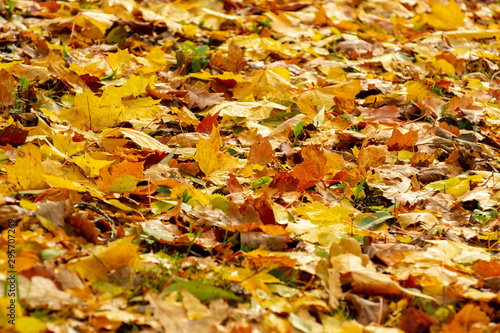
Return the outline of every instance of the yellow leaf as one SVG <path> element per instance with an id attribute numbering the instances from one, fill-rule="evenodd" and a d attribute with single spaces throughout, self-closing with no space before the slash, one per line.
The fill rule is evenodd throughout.
<path id="1" fill-rule="evenodd" d="M 138 246 L 131 243 L 133 237 L 129 237 L 127 238 L 119 239 L 110 244 L 109 247 L 99 246 L 92 250 L 92 254 L 87 257 L 71 261 L 68 265 L 68 269 L 72 270 L 78 273 L 83 280 L 86 280 L 92 283 L 96 281 L 108 281 L 108 273 L 126 266 L 132 266 L 138 262 Z"/>
<path id="2" fill-rule="evenodd" d="M 69 133 L 64 134 L 56 133 L 53 138 L 53 144 L 59 151 L 64 152 L 67 156 L 71 156 L 81 151 L 85 148 L 85 142 L 74 142 L 72 139 L 72 135 Z"/>
<path id="3" fill-rule="evenodd" d="M 222 155 L 219 151 L 222 141 L 217 127 L 213 127 L 211 135 L 209 140 L 204 140 L 201 136 L 196 148 L 197 152 L 195 159 L 199 164 L 200 169 L 208 176 L 222 167 L 223 160 L 222 159 Z"/>
<path id="4" fill-rule="evenodd" d="M 36 333 L 40 332 L 45 331 L 45 323 L 38 319 L 34 317 L 22 317 L 16 320 L 16 329 L 18 332 L 29 333 Z"/>
<path id="5" fill-rule="evenodd" d="M 37 211 L 38 209 L 38 207 L 36 203 L 32 203 L 29 199 L 23 198 L 21 198 L 19 205 L 23 208 L 25 208 L 33 211 Z"/>
<path id="6" fill-rule="evenodd" d="M 194 38 L 197 32 L 197 27 L 196 25 L 188 24 L 189 25 L 184 25 L 183 24 L 182 29 L 186 38 L 190 39 Z"/>
<path id="7" fill-rule="evenodd" d="M 208 72 L 201 72 L 197 73 L 192 73 L 188 76 L 193 77 L 202 80 L 221 79 L 219 80 L 233 80 L 238 83 L 243 82 L 248 82 L 248 80 L 244 79 L 241 74 L 235 74 L 231 72 L 225 72 L 222 74 L 218 74 L 214 75 Z"/>
<path id="8" fill-rule="evenodd" d="M 152 66 L 163 67 L 167 65 L 167 59 L 163 57 L 167 54 L 161 49 L 163 48 L 159 46 L 155 46 L 157 47 L 151 48 L 147 58 L 148 61 Z"/>
<path id="9" fill-rule="evenodd" d="M 434 92 L 424 83 L 419 81 L 409 81 L 405 83 L 404 82 L 404 87 L 406 87 L 407 95 L 407 100 L 410 101 L 421 101 L 425 98 L 427 97 L 431 97 L 435 96 Z"/>
<path id="10" fill-rule="evenodd" d="M 262 101 L 260 102 L 224 102 L 218 105 L 211 108 L 210 113 L 212 115 L 219 111 L 221 116 L 234 117 L 241 117 L 246 118 L 249 120 L 255 120 L 270 117 L 272 111 L 276 110 L 280 110 L 281 113 L 288 108 L 284 106 L 270 101 Z"/>
<path id="11" fill-rule="evenodd" d="M 122 91 L 122 96 L 128 96 L 133 95 L 136 97 L 146 92 L 146 88 L 156 80 L 156 76 L 147 77 L 141 76 L 131 75 L 125 84 L 121 87 Z"/>
<path id="12" fill-rule="evenodd" d="M 426 188 L 432 190 L 438 190 L 443 193 L 448 194 L 452 194 L 456 198 L 462 195 L 466 192 L 470 190 L 470 182 L 479 182 L 483 179 L 484 175 L 477 175 L 465 177 L 453 177 L 445 180 L 432 182 L 427 185 Z"/>
<path id="13" fill-rule="evenodd" d="M 130 139 L 135 143 L 143 148 L 147 148 L 155 151 L 159 151 L 170 152 L 170 149 L 165 145 L 161 143 L 157 140 L 146 134 L 144 132 L 133 129 L 127 128 L 121 128 L 119 131 L 126 137 Z"/>
<path id="14" fill-rule="evenodd" d="M 125 175 L 115 180 L 108 190 L 110 192 L 126 192 L 133 191 L 137 186 L 138 180 L 134 177 L 129 175 Z"/>
<path id="15" fill-rule="evenodd" d="M 46 183 L 42 177 L 43 169 L 42 169 L 40 149 L 31 143 L 30 142 L 17 150 L 16 164 L 12 165 L 6 165 L 5 168 L 7 172 L 7 180 L 19 190 L 42 189 L 46 187 Z"/>
<path id="16" fill-rule="evenodd" d="M 452 64 L 451 64 L 447 61 L 443 59 L 438 59 L 438 60 L 433 62 L 433 67 L 439 70 L 444 74 L 447 74 L 451 76 L 455 76 L 455 69 Z"/>
<path id="17" fill-rule="evenodd" d="M 113 161 L 99 160 L 92 158 L 86 151 L 85 154 L 73 158 L 70 160 L 80 167 L 87 176 L 91 177 L 95 177 L 99 176 L 99 171 L 100 169 L 109 165 L 113 163 Z"/>
<path id="18" fill-rule="evenodd" d="M 77 191 L 78 192 L 87 192 L 93 196 L 99 198 L 103 198 L 103 194 L 95 189 L 87 186 L 82 185 L 68 179 L 52 175 L 44 175 L 44 179 L 46 180 L 49 185 L 55 188 L 60 188 Z"/>
<path id="19" fill-rule="evenodd" d="M 234 99 L 242 99 L 252 94 L 255 98 L 266 96 L 272 97 L 277 94 L 281 94 L 290 89 L 294 89 L 284 77 L 289 77 L 289 72 L 285 69 L 282 71 L 275 68 L 274 69 L 260 70 L 255 71 L 249 82 L 238 83 L 232 90 Z"/>
<path id="20" fill-rule="evenodd" d="M 207 206 L 209 203 L 210 205 L 210 199 L 206 193 L 204 193 L 200 190 L 195 188 L 196 187 L 189 186 L 188 189 L 188 195 L 190 196 L 200 204 L 204 206 Z"/>
<path id="21" fill-rule="evenodd" d="M 22 317 L 23 313 L 22 309 L 19 303 L 14 298 L 8 297 L 0 297 L 0 329 L 14 327 L 18 320 Z M 9 323 L 12 319 L 13 321 Z M 14 325 L 11 324 L 14 323 Z"/>
<path id="22" fill-rule="evenodd" d="M 337 67 L 333 67 L 331 68 L 320 68 L 320 70 L 326 74 L 328 80 L 342 81 L 346 81 L 347 76 L 346 72 L 341 68 Z"/>
<path id="23" fill-rule="evenodd" d="M 296 208 L 297 214 L 309 219 L 313 223 L 319 225 L 327 225 L 339 223 L 351 220 L 350 215 L 356 211 L 351 208 L 340 206 L 336 206 L 328 207 L 316 201 L 316 202 L 307 204 L 301 207 Z"/>
<path id="24" fill-rule="evenodd" d="M 450 0 L 446 6 L 440 2 L 431 2 L 431 14 L 425 14 L 423 18 L 424 23 L 428 24 L 432 27 L 436 29 L 443 30 L 451 30 L 460 27 L 464 24 L 465 13 L 460 10 L 460 6 L 453 0 Z"/>
<path id="25" fill-rule="evenodd" d="M 288 70 L 288 69 L 281 67 L 273 67 L 271 68 L 267 68 L 268 71 L 271 71 L 275 73 L 281 77 L 288 82 L 289 82 L 291 78 L 290 73 Z"/>
<path id="26" fill-rule="evenodd" d="M 123 49 L 125 50 L 120 50 L 120 49 L 115 53 L 109 53 L 107 54 L 109 63 L 113 71 L 118 69 L 123 66 L 129 66 L 131 63 L 132 59 L 132 55 L 129 53 L 128 48 Z"/>
<path id="27" fill-rule="evenodd" d="M 122 97 L 122 89 L 111 86 L 106 89 L 102 95 L 102 97 L 95 96 L 89 89 L 75 96 L 75 103 L 72 109 L 63 108 L 59 115 L 63 119 L 68 120 L 73 126 L 81 128 L 84 127 L 96 131 L 115 126 L 119 122 L 119 118 L 122 114 L 124 107 L 121 101 Z"/>

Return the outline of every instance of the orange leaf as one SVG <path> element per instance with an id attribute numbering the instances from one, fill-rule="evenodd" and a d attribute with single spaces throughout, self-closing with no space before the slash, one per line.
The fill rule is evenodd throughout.
<path id="1" fill-rule="evenodd" d="M 103 191 L 108 191 L 115 182 L 119 179 L 125 176 L 132 176 L 138 180 L 142 180 L 143 176 L 143 162 L 139 162 L 135 163 L 125 160 L 115 166 L 110 166 L 100 169 L 100 177 L 95 181 Z"/>
<path id="2" fill-rule="evenodd" d="M 327 163 L 329 162 L 323 150 L 319 151 L 316 147 L 309 145 L 302 149 L 303 162 L 291 172 L 291 175 L 299 180 L 299 184 L 298 186 L 299 190 L 306 190 L 321 181 L 331 168 L 331 163 Z"/>
<path id="3" fill-rule="evenodd" d="M 299 188 L 298 187 L 300 181 L 296 178 L 289 172 L 279 172 L 275 177 L 270 185 L 271 188 L 275 188 L 281 191 L 295 191 Z"/>
<path id="4" fill-rule="evenodd" d="M 484 278 L 489 277 L 500 277 L 500 263 L 495 259 L 488 261 L 490 262 L 482 260 L 477 263 L 472 268 L 475 272 Z"/>
<path id="5" fill-rule="evenodd" d="M 398 129 L 394 129 L 387 145 L 390 151 L 397 151 L 409 148 L 416 144 L 418 140 L 418 130 L 411 130 L 404 134 Z"/>
<path id="6" fill-rule="evenodd" d="M 386 156 L 388 155 L 387 146 L 370 146 L 366 147 L 363 147 L 360 151 L 357 158 L 358 163 L 360 167 L 365 167 L 367 166 L 373 168 L 377 167 L 385 163 Z"/>
<path id="7" fill-rule="evenodd" d="M 490 321 L 490 319 L 486 313 L 482 311 L 480 307 L 471 303 L 464 305 L 461 311 L 456 314 L 452 322 L 443 326 L 443 332 L 448 333 L 465 332 L 470 330 L 472 326 L 477 323 L 487 325 Z"/>

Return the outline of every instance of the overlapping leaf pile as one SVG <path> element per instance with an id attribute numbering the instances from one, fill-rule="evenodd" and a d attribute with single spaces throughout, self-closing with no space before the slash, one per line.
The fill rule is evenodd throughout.
<path id="1" fill-rule="evenodd" d="M 3 116 L 0 121 L 0 226 L 6 229 L 10 218 L 16 220 L 16 266 L 20 296 L 16 327 L 10 327 L 2 314 L 0 328 L 25 332 L 375 332 L 390 331 L 499 332 L 500 264 L 498 260 L 500 109 L 499 67 L 500 5 L 491 1 L 371 0 L 349 1 L 156 1 L 110 0 L 82 2 L 5 1 L 0 8 L 0 106 Z M 8 271 L 7 230 L 2 231 L 0 267 Z M 0 313 L 4 314 L 9 298 L 2 297 Z"/>

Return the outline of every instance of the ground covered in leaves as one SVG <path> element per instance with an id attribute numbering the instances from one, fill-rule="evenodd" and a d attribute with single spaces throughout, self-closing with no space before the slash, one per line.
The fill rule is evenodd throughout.
<path id="1" fill-rule="evenodd" d="M 498 260 L 500 111 L 499 38 L 500 5 L 494 1 L 443 0 L 247 1 L 230 0 L 174 1 L 146 0 L 53 1 L 4 1 L 0 6 L 0 189 L 0 262 L 1 272 L 0 325 L 4 332 L 299 332 L 500 332 L 500 264 Z M 15 325 L 10 324 L 11 303 L 15 303 Z"/>

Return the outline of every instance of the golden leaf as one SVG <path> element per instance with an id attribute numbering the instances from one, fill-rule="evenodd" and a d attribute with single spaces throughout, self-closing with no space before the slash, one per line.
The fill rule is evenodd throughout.
<path id="1" fill-rule="evenodd" d="M 44 181 L 42 176 L 43 172 L 41 161 L 40 149 L 31 143 L 30 142 L 17 150 L 16 164 L 5 166 L 8 181 L 15 186 L 18 190 L 41 189 L 46 188 L 46 182 Z"/>
<path id="2" fill-rule="evenodd" d="M 460 10 L 460 6 L 454 0 L 450 0 L 446 6 L 440 2 L 431 2 L 431 14 L 425 14 L 423 18 L 424 22 L 428 24 L 432 27 L 439 30 L 451 30 L 460 27 L 464 24 L 465 14 Z"/>

